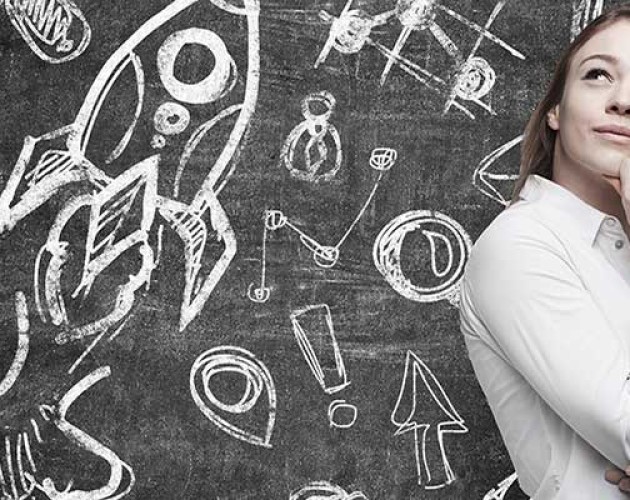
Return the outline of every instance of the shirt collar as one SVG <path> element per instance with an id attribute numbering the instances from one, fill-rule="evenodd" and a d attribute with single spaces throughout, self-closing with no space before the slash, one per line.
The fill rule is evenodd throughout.
<path id="1" fill-rule="evenodd" d="M 610 216 L 590 205 L 569 190 L 559 184 L 539 175 L 533 174 L 528 177 L 518 197 L 528 201 L 542 201 L 554 211 L 548 215 L 553 215 L 560 224 L 573 229 L 591 245 L 593 244 L 604 219 Z"/>

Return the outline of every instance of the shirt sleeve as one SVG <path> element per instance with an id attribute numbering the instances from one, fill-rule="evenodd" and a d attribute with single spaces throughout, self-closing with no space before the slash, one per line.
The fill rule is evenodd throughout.
<path id="1" fill-rule="evenodd" d="M 630 366 L 625 346 L 580 279 L 563 248 L 544 226 L 536 224 L 536 228 L 514 230 L 510 225 L 502 224 L 506 231 L 498 230 L 477 242 L 467 266 L 462 289 L 485 329 L 502 356 L 522 375 L 540 396 L 571 428 L 616 466 L 624 468 L 630 464 L 630 388 L 628 378 Z"/>

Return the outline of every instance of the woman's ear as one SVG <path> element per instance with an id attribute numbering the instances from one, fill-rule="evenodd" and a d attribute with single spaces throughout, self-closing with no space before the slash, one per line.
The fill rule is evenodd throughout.
<path id="1" fill-rule="evenodd" d="M 559 121 L 560 119 L 559 104 L 556 104 L 547 114 L 547 123 L 550 128 L 555 131 L 559 130 Z"/>

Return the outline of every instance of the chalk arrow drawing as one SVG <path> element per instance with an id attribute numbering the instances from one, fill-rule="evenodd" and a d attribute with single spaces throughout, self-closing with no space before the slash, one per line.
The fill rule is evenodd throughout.
<path id="1" fill-rule="evenodd" d="M 425 489 L 440 489 L 456 480 L 448 460 L 444 446 L 444 434 L 469 432 L 463 420 L 451 403 L 440 383 L 425 363 L 414 352 L 408 351 L 406 357 L 405 368 L 400 390 L 396 404 L 391 416 L 391 422 L 398 427 L 396 435 L 413 432 L 415 443 L 415 454 L 418 478 L 418 484 L 422 484 Z"/>
<path id="2" fill-rule="evenodd" d="M 515 472 L 503 480 L 499 483 L 497 489 L 493 488 L 485 494 L 483 500 L 503 500 L 509 489 L 512 485 L 517 479 L 517 473 Z"/>
<path id="3" fill-rule="evenodd" d="M 517 157 L 514 164 L 507 163 L 505 157 L 510 151 L 514 151 L 521 142 L 524 136 L 520 135 L 497 148 L 482 159 L 473 174 L 473 185 L 486 196 L 498 202 L 504 206 L 508 206 L 514 182 L 518 179 L 518 159 Z"/>

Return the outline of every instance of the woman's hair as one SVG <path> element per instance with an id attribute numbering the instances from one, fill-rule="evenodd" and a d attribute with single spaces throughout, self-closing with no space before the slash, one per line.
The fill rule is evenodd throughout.
<path id="1" fill-rule="evenodd" d="M 547 114 L 560 102 L 563 95 L 567 75 L 572 60 L 577 51 L 598 32 L 619 20 L 625 19 L 630 21 L 630 6 L 622 6 L 610 10 L 598 17 L 585 27 L 565 50 L 557 64 L 551 81 L 546 93 L 534 110 L 525 128 L 523 140 L 521 146 L 521 160 L 518 179 L 515 184 L 512 196 L 512 202 L 516 201 L 521 190 L 529 174 L 536 174 L 551 179 L 553 171 L 553 155 L 556 136 L 556 131 L 549 127 L 547 121 Z"/>

